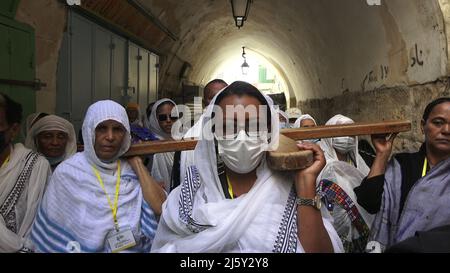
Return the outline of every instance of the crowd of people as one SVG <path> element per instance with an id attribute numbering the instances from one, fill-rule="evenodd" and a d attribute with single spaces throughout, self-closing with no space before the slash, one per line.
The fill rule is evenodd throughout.
<path id="1" fill-rule="evenodd" d="M 266 152 L 277 149 L 279 133 L 286 128 L 307 128 L 321 125 L 311 116 L 293 108 L 284 112 L 271 99 L 249 83 L 237 81 L 228 85 L 224 80 L 214 79 L 205 86 L 203 94 L 204 112 L 193 126 L 183 131 L 183 139 L 198 138 L 195 150 L 124 157 L 130 146 L 141 141 L 163 141 L 174 140 L 175 125 L 182 122 L 183 113 L 172 99 L 164 98 L 148 105 L 145 112 L 135 102 L 123 106 L 111 100 L 97 101 L 88 108 L 78 137 L 71 122 L 53 114 L 35 113 L 25 119 L 26 138 L 24 144 L 15 142 L 21 131 L 22 106 L 0 92 L 0 252 L 240 252 L 314 252 L 344 252 L 349 253 L 409 251 L 413 252 L 450 251 L 446 238 L 450 237 L 450 97 L 441 97 L 428 104 L 420 121 L 425 140 L 418 152 L 392 154 L 396 134 L 370 136 L 372 144 L 350 136 L 297 141 L 298 149 L 312 151 L 314 159 L 311 166 L 294 172 L 273 171 L 266 161 Z M 339 114 L 330 118 L 324 125 L 354 124 L 351 118 Z M 260 109 L 256 111 L 228 111 L 232 109 Z M 83 150 L 77 152 L 77 144 L 83 143 Z"/>

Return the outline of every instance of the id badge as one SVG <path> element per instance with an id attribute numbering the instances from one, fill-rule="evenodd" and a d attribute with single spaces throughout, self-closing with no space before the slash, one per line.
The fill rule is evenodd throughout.
<path id="1" fill-rule="evenodd" d="M 117 232 L 114 228 L 109 234 L 108 233 L 107 240 L 111 249 L 112 253 L 116 253 L 127 249 L 132 247 L 136 245 L 136 242 L 131 229 L 130 227 L 123 227 L 118 230 Z"/>

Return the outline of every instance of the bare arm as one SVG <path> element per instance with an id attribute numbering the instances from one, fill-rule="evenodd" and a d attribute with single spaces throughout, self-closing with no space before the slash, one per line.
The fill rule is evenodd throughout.
<path id="1" fill-rule="evenodd" d="M 376 150 L 376 156 L 367 178 L 370 178 L 384 174 L 388 163 L 389 158 L 391 154 L 394 140 L 397 134 L 393 134 L 388 138 L 386 140 L 386 135 L 371 135 L 372 142 Z"/>
<path id="2" fill-rule="evenodd" d="M 162 211 L 162 205 L 166 198 L 166 194 L 159 184 L 157 183 L 149 173 L 142 160 L 139 156 L 135 156 L 128 159 L 128 161 L 132 167 L 138 177 L 142 190 L 144 198 L 150 206 L 156 215 L 161 215 Z"/>
<path id="3" fill-rule="evenodd" d="M 315 208 L 310 206 L 298 206 L 297 211 L 297 215 L 298 237 L 306 253 L 330 253 L 335 252 L 328 233 L 324 225 L 321 212 Z M 298 144 L 299 148 L 305 150 L 312 150 L 314 153 L 314 161 L 313 165 L 297 173 L 295 181 L 297 196 L 302 198 L 313 199 L 316 194 L 316 178 L 325 165 L 325 158 L 323 152 L 318 145 L 307 143 L 309 144 Z"/>

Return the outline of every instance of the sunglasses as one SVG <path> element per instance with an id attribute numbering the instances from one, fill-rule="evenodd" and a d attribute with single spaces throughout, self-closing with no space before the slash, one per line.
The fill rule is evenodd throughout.
<path id="1" fill-rule="evenodd" d="M 158 116 L 158 120 L 161 121 L 167 121 L 169 118 L 171 121 L 175 121 L 179 119 L 179 117 L 177 116 L 172 116 L 168 114 L 161 114 L 159 115 Z"/>

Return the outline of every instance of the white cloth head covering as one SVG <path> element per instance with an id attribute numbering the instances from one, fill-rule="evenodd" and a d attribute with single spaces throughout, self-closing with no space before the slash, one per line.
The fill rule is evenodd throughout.
<path id="1" fill-rule="evenodd" d="M 328 163 L 332 161 L 339 161 L 335 150 L 333 146 L 333 138 L 325 138 L 321 140 L 320 145 L 325 154 L 326 159 Z M 355 137 L 355 149 L 349 154 L 355 162 L 357 166 L 356 166 L 358 170 L 362 172 L 363 174 L 367 175 L 370 170 L 363 159 L 359 154 L 358 149 L 358 137 Z M 327 121 L 325 125 L 335 125 L 352 124 L 355 122 L 349 118 L 339 114 L 333 117 Z"/>
<path id="2" fill-rule="evenodd" d="M 285 111 L 285 112 L 289 118 L 289 119 L 294 118 L 298 118 L 302 115 L 302 111 L 298 108 L 296 107 L 292 107 L 294 108 L 290 108 Z"/>
<path id="3" fill-rule="evenodd" d="M 211 136 L 213 106 L 204 115 L 202 121 L 202 135 L 194 151 L 196 164 L 195 168 L 188 168 L 185 179 L 180 186 L 173 190 L 164 204 L 161 218 L 152 248 L 152 252 L 261 252 L 284 251 L 273 246 L 278 240 L 289 239 L 292 247 L 290 251 L 304 252 L 301 244 L 295 244 L 298 234 L 289 227 L 296 227 L 296 223 L 292 223 L 292 218 L 286 217 L 286 211 L 288 200 L 295 200 L 295 194 L 291 191 L 292 185 L 284 174 L 271 172 L 267 165 L 264 157 L 260 165 L 256 170 L 257 180 L 249 192 L 235 199 L 226 199 L 218 176 L 215 140 Z M 272 140 L 268 143 L 267 150 L 275 149 L 278 144 L 279 126 L 278 113 L 270 103 Z M 343 248 L 338 237 L 330 222 L 324 219 L 325 226 L 330 233 L 330 237 L 336 252 Z M 215 100 L 222 93 L 218 93 L 212 101 L 211 105 L 215 105 Z M 280 232 L 280 226 L 286 227 Z"/>
<path id="4" fill-rule="evenodd" d="M 46 115 L 46 113 L 41 112 L 37 112 L 29 115 L 28 116 L 26 119 L 26 121 L 25 126 L 26 124 L 25 130 L 25 132 L 27 135 L 31 127 L 39 116 L 42 115 Z"/>
<path id="5" fill-rule="evenodd" d="M 31 127 L 40 115 L 45 116 L 49 114 L 42 112 L 37 112 L 35 113 L 29 114 L 26 120 L 25 121 L 24 127 L 22 126 L 23 134 L 25 137 L 28 135 L 28 131 L 29 133 Z"/>
<path id="6" fill-rule="evenodd" d="M 63 160 L 68 158 L 77 152 L 77 148 L 75 131 L 72 124 L 63 118 L 59 117 L 55 115 L 48 115 L 35 122 L 29 129 L 25 142 L 26 147 L 34 151 L 38 151 L 36 140 L 38 134 L 44 131 L 53 131 L 51 130 L 62 131 L 68 135 L 68 139 Z"/>
<path id="7" fill-rule="evenodd" d="M 287 114 L 283 111 L 280 109 L 278 109 L 278 114 L 279 114 L 285 118 L 285 122 L 288 123 L 289 123 L 289 118 Z"/>
<path id="8" fill-rule="evenodd" d="M 313 117 L 308 114 L 304 114 L 300 116 L 295 122 L 293 128 L 301 128 L 301 122 L 304 120 L 308 119 L 312 120 L 315 124 L 316 126 L 317 124 L 317 123 Z"/>
<path id="9" fill-rule="evenodd" d="M 84 145 L 84 152 L 88 161 L 97 166 L 107 169 L 114 169 L 118 166 L 116 160 L 128 150 L 131 144 L 130 126 L 127 114 L 123 106 L 111 100 L 102 100 L 104 101 L 99 101 L 91 105 L 88 109 L 83 123 L 82 130 Z M 110 162 L 112 163 L 104 162 L 97 157 L 94 147 L 95 141 L 95 129 L 100 123 L 107 120 L 113 120 L 122 124 L 126 130 L 126 133 L 121 147 L 118 153 Z"/>
<path id="10" fill-rule="evenodd" d="M 166 99 L 161 99 L 156 102 L 155 103 L 152 108 L 151 114 L 149 117 L 149 121 L 150 131 L 156 135 L 160 140 L 167 140 L 172 138 L 173 137 L 169 134 L 165 133 L 163 129 L 160 127 L 157 115 L 157 108 L 162 104 L 166 102 L 171 102 L 174 106 L 174 107 L 172 111 L 177 117 L 178 115 L 178 111 L 176 103 L 172 100 L 165 98 Z"/>

